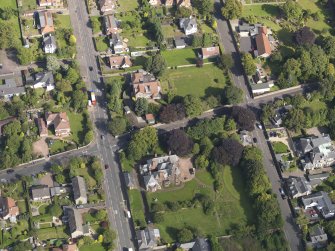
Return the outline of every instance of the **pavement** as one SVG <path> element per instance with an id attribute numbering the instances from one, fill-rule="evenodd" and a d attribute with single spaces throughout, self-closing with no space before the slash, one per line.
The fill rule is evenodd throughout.
<path id="1" fill-rule="evenodd" d="M 281 183 L 280 172 L 278 172 L 274 164 L 268 145 L 269 143 L 266 139 L 263 130 L 259 129 L 255 129 L 252 133 L 252 137 L 256 137 L 258 140 L 257 146 L 262 150 L 263 156 L 263 163 L 266 171 L 271 183 L 273 191 L 277 196 L 277 198 L 281 211 L 284 222 L 283 230 L 289 245 L 291 251 L 304 250 L 299 235 L 300 231 L 294 220 L 287 200 L 282 200 L 279 190 Z M 224 20 L 220 11 L 222 6 L 220 0 L 216 0 L 215 5 L 215 11 L 216 9 L 215 17 L 217 21 L 217 31 L 220 41 L 224 47 L 224 53 L 230 54 L 234 60 L 234 66 L 232 69 L 232 78 L 235 85 L 243 90 L 245 95 L 244 100 L 244 105 L 255 110 L 256 106 L 258 108 L 260 104 L 272 101 L 277 96 L 269 96 L 264 99 L 252 100 L 246 80 L 236 42 L 229 21 Z M 294 93 L 289 92 L 287 93 L 280 93 L 281 96 Z M 257 111 L 259 116 L 259 110 L 256 110 Z"/>
<path id="2" fill-rule="evenodd" d="M 119 142 L 108 134 L 107 124 L 108 116 L 106 110 L 106 98 L 104 94 L 104 88 L 101 75 L 98 68 L 97 55 L 93 42 L 93 36 L 87 11 L 85 1 L 79 0 L 70 0 L 68 4 L 71 21 L 74 33 L 77 39 L 77 57 L 79 64 L 81 75 L 86 83 L 88 90 L 93 90 L 96 94 L 97 104 L 91 114 L 91 119 L 95 127 L 96 144 L 98 155 L 103 163 L 103 165 L 109 165 L 108 169 L 104 169 L 104 188 L 106 195 L 106 207 L 111 228 L 117 233 L 116 246 L 117 251 L 126 248 L 134 248 L 134 236 L 135 238 L 134 226 L 131 219 L 128 219 L 125 213 L 129 207 L 127 193 L 124 186 L 120 183 L 123 181 L 121 169 L 117 161 L 117 157 L 114 152 L 116 145 Z"/>

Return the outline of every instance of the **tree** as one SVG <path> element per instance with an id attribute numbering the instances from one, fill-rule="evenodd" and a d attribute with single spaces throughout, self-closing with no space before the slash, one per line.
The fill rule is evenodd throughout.
<path id="1" fill-rule="evenodd" d="M 184 97 L 184 106 L 188 117 L 195 117 L 201 114 L 203 110 L 203 106 L 202 102 L 199 97 L 194 96 L 190 95 L 188 95 Z"/>
<path id="2" fill-rule="evenodd" d="M 145 98 L 138 98 L 135 103 L 135 111 L 138 116 L 142 116 L 146 114 L 148 109 L 148 100 Z"/>
<path id="3" fill-rule="evenodd" d="M 284 119 L 284 124 L 287 128 L 295 130 L 296 132 L 303 128 L 304 128 L 305 116 L 303 110 L 299 109 L 291 109 L 288 113 L 286 117 Z"/>
<path id="4" fill-rule="evenodd" d="M 156 213 L 153 214 L 153 222 L 158 224 L 163 222 L 164 220 L 164 215 L 161 213 L 156 212 Z"/>
<path id="5" fill-rule="evenodd" d="M 203 38 L 202 36 L 198 35 L 193 35 L 192 38 L 192 47 L 193 47 L 197 48 L 202 46 Z"/>
<path id="6" fill-rule="evenodd" d="M 191 230 L 187 228 L 182 228 L 184 229 L 179 230 L 177 236 L 178 241 L 181 243 L 185 243 L 193 239 L 193 234 Z"/>
<path id="7" fill-rule="evenodd" d="M 301 45 L 310 45 L 314 44 L 316 37 L 314 32 L 308 27 L 304 26 L 304 27 L 298 30 L 295 34 L 295 38 L 298 44 Z"/>
<path id="8" fill-rule="evenodd" d="M 205 157 L 207 156 L 202 155 L 198 155 L 196 159 L 195 160 L 195 166 L 200 169 L 205 168 L 207 168 L 209 166 L 209 162 L 207 158 Z"/>
<path id="9" fill-rule="evenodd" d="M 18 49 L 17 47 L 17 57 L 21 65 L 26 65 L 32 63 L 35 59 L 34 50 L 30 48 L 19 47 Z"/>
<path id="10" fill-rule="evenodd" d="M 106 210 L 97 210 L 94 216 L 97 220 L 101 221 L 106 219 L 107 218 L 107 214 Z"/>
<path id="11" fill-rule="evenodd" d="M 7 22 L 0 20 L 0 49 L 4 49 L 13 47 L 17 44 L 18 44 L 18 40 L 14 37 L 15 32 L 14 32 L 12 24 L 9 22 Z M 17 45 L 20 46 L 22 46 L 21 45 Z"/>
<path id="12" fill-rule="evenodd" d="M 292 0 L 287 0 L 285 4 L 282 5 L 282 10 L 285 16 L 288 21 L 298 21 L 302 16 L 303 12 L 301 6 L 296 2 Z"/>
<path id="13" fill-rule="evenodd" d="M 281 88 L 286 88 L 290 87 L 295 86 L 298 84 L 299 84 L 299 80 L 298 80 L 302 73 L 301 70 L 301 63 L 300 61 L 293 58 L 291 58 L 287 60 L 284 65 L 278 79 L 278 86 Z"/>
<path id="14" fill-rule="evenodd" d="M 145 69 L 150 72 L 151 72 L 157 77 L 161 76 L 165 71 L 167 67 L 167 63 L 164 57 L 159 53 L 158 53 L 153 56 L 148 58 L 146 61 L 145 65 Z"/>
<path id="15" fill-rule="evenodd" d="M 12 17 L 14 16 L 16 11 L 13 9 L 9 7 L 3 7 L 5 8 L 0 8 L 0 18 L 3 20 L 8 20 Z"/>
<path id="16" fill-rule="evenodd" d="M 335 37 L 331 36 L 328 36 L 324 38 L 322 42 L 322 47 L 327 55 L 331 58 L 335 58 Z"/>
<path id="17" fill-rule="evenodd" d="M 123 134 L 126 131 L 127 127 L 127 123 L 125 118 L 121 117 L 116 117 L 112 119 L 112 120 L 109 124 L 109 130 L 111 133 L 111 134 L 115 136 Z"/>
<path id="18" fill-rule="evenodd" d="M 72 101 L 72 105 L 74 109 L 75 112 L 80 111 L 81 111 L 87 107 L 88 99 L 87 94 L 81 90 L 75 90 L 73 93 Z"/>
<path id="19" fill-rule="evenodd" d="M 168 123 L 183 119 L 184 117 L 185 119 L 185 109 L 183 104 L 169 104 L 167 105 L 162 107 L 162 108 L 159 115 L 160 120 L 164 123 Z"/>
<path id="20" fill-rule="evenodd" d="M 56 70 L 60 69 L 60 64 L 56 56 L 52 55 L 47 55 L 46 60 L 46 66 L 49 71 L 58 71 Z"/>
<path id="21" fill-rule="evenodd" d="M 238 106 L 234 106 L 232 109 L 232 115 L 237 124 L 240 129 L 245 130 L 251 131 L 254 129 L 254 125 L 256 120 L 255 114 L 250 110 L 246 108 Z"/>
<path id="22" fill-rule="evenodd" d="M 75 45 L 77 41 L 76 37 L 75 37 L 72 33 L 69 38 L 69 44 L 71 45 Z"/>
<path id="23" fill-rule="evenodd" d="M 242 156 L 243 151 L 243 147 L 238 141 L 231 139 L 225 139 L 224 141 L 223 139 L 221 146 L 217 147 L 214 147 L 212 155 L 214 161 L 224 165 L 228 165 L 235 166 L 239 163 Z"/>
<path id="24" fill-rule="evenodd" d="M 209 0 L 194 0 L 193 3 L 194 6 L 202 16 L 207 16 L 211 11 L 213 7 L 212 6 L 212 2 Z"/>
<path id="25" fill-rule="evenodd" d="M 71 67 L 67 70 L 66 74 L 65 79 L 69 81 L 72 84 L 76 83 L 79 79 L 80 75 L 79 77 L 79 74 L 76 69 L 75 69 Z"/>
<path id="26" fill-rule="evenodd" d="M 172 153 L 177 154 L 180 156 L 185 156 L 191 153 L 191 152 L 193 148 L 193 141 L 183 130 L 177 129 L 172 131 L 171 131 L 168 138 L 167 143 L 168 148 Z"/>
<path id="27" fill-rule="evenodd" d="M 178 18 L 183 18 L 190 17 L 192 14 L 192 10 L 189 8 L 183 6 L 179 6 L 181 7 L 178 7 L 177 12 L 176 10 L 175 17 Z"/>
<path id="28" fill-rule="evenodd" d="M 210 33 L 204 33 L 202 39 L 202 47 L 209 47 L 213 45 L 213 41 L 212 36 Z"/>
<path id="29" fill-rule="evenodd" d="M 234 65 L 234 61 L 231 55 L 232 54 L 222 54 L 221 57 L 221 62 L 224 68 L 225 67 L 227 69 L 231 69 Z"/>
<path id="30" fill-rule="evenodd" d="M 254 75 L 256 72 L 257 67 L 256 66 L 255 62 L 250 53 L 244 53 L 242 56 L 241 61 L 242 59 L 242 64 L 247 75 Z"/>
<path id="31" fill-rule="evenodd" d="M 241 102 L 242 102 L 243 98 L 243 91 L 239 88 L 233 85 L 230 85 L 226 87 L 225 86 L 223 94 L 223 98 L 226 104 L 233 104 L 231 105 L 237 104 Z"/>
<path id="32" fill-rule="evenodd" d="M 133 136 L 127 148 L 128 157 L 135 160 L 138 160 L 147 154 L 153 151 L 154 151 L 157 146 L 158 142 L 157 130 L 155 128 L 151 127 L 146 127 L 140 131 L 136 132 Z"/>
<path id="33" fill-rule="evenodd" d="M 224 6 L 221 10 L 223 16 L 227 19 L 232 20 L 230 19 L 235 19 L 239 18 L 242 14 L 242 5 L 240 1 L 236 0 L 228 0 L 226 1 Z"/>
<path id="34" fill-rule="evenodd" d="M 32 246 L 29 241 L 25 241 L 23 242 L 19 241 L 17 242 L 16 242 L 13 246 L 12 250 L 15 251 L 30 250 L 32 250 Z"/>
<path id="35" fill-rule="evenodd" d="M 65 182 L 65 176 L 62 174 L 57 174 L 55 177 L 56 182 L 60 184 L 64 184 Z"/>
<path id="36" fill-rule="evenodd" d="M 60 205 L 54 203 L 48 206 L 48 211 L 50 215 L 58 217 L 62 214 L 62 209 Z"/>

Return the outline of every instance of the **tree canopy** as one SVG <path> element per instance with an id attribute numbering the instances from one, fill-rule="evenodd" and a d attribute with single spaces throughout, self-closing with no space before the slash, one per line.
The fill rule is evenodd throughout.
<path id="1" fill-rule="evenodd" d="M 194 145 L 193 140 L 182 130 L 178 129 L 170 132 L 167 142 L 168 148 L 169 151 L 180 156 L 185 156 L 191 153 Z"/>
<path id="2" fill-rule="evenodd" d="M 223 16 L 227 19 L 232 20 L 230 19 L 235 19 L 241 17 L 242 13 L 242 5 L 240 1 L 238 0 L 226 0 L 224 6 L 221 10 Z"/>

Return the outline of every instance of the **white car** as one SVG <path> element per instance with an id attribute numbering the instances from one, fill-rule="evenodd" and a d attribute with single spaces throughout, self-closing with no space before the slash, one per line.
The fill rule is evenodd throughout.
<path id="1" fill-rule="evenodd" d="M 257 123 L 256 122 L 257 127 L 262 130 L 263 128 L 261 124 Z"/>
<path id="2" fill-rule="evenodd" d="M 131 214 L 129 210 L 125 212 L 127 213 L 126 214 L 128 218 L 131 218 Z"/>

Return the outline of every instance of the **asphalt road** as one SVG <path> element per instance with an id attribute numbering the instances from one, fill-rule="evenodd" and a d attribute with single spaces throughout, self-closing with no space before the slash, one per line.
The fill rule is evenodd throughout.
<path id="1" fill-rule="evenodd" d="M 87 84 L 88 90 L 93 90 L 96 94 L 97 104 L 91 113 L 91 118 L 95 127 L 96 142 L 98 153 L 104 165 L 108 165 L 109 169 L 104 169 L 104 187 L 106 195 L 106 207 L 111 228 L 117 232 L 117 250 L 123 250 L 123 248 L 134 248 L 134 230 L 132 221 L 127 218 L 125 213 L 129 206 L 127 200 L 127 194 L 121 185 L 122 177 L 121 169 L 117 162 L 114 152 L 117 142 L 115 139 L 108 135 L 107 124 L 108 115 L 105 108 L 106 104 L 106 100 L 104 94 L 104 88 L 98 67 L 95 49 L 92 38 L 92 30 L 89 24 L 89 18 L 84 0 L 72 0 L 68 2 L 72 26 L 74 30 L 74 34 L 77 39 L 77 60 L 78 58 L 81 74 Z"/>
<path id="2" fill-rule="evenodd" d="M 268 176 L 272 185 L 273 192 L 277 195 L 277 199 L 279 204 L 284 222 L 284 226 L 283 229 L 291 250 L 303 250 L 301 240 L 299 237 L 299 229 L 295 223 L 287 200 L 282 200 L 279 192 L 279 188 L 281 185 L 281 180 L 273 161 L 268 145 L 268 143 L 262 130 L 257 129 L 253 131 L 253 137 L 257 137 L 258 141 L 257 145 L 262 151 L 264 159 L 264 166 Z M 270 101 L 275 97 L 273 96 L 268 97 L 267 102 L 265 99 L 259 100 L 251 100 L 250 94 L 243 71 L 243 70 L 235 39 L 229 23 L 225 20 L 223 18 L 220 12 L 221 6 L 220 0 L 216 0 L 216 12 L 215 16 L 217 20 L 217 31 L 220 41 L 224 47 L 224 52 L 232 55 L 235 64 L 232 70 L 232 78 L 235 85 L 242 89 L 245 95 L 245 104 L 248 106 L 254 106 L 258 107 L 260 103 L 265 103 Z"/>

